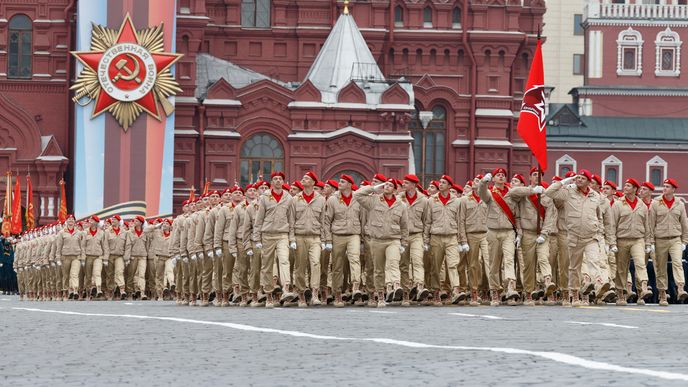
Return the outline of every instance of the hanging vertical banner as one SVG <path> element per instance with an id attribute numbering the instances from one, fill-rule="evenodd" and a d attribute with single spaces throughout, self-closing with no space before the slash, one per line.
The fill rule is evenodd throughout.
<path id="1" fill-rule="evenodd" d="M 175 53 L 175 0 L 91 0 L 78 2 L 77 39 L 77 51 L 71 52 L 77 60 L 76 79 L 73 85 L 75 108 L 75 143 L 74 214 L 80 217 L 111 207 L 120 207 L 123 213 L 127 212 L 128 203 L 136 202 L 136 208 L 145 201 L 147 215 L 172 213 L 172 186 L 174 123 L 174 94 L 182 92 L 174 77 L 174 63 L 182 56 Z"/>

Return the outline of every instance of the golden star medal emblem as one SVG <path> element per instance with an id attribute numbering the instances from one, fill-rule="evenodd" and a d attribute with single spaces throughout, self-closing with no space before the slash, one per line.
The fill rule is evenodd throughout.
<path id="1" fill-rule="evenodd" d="M 94 25 L 92 29 L 91 50 L 71 53 L 85 66 L 70 89 L 76 91 L 72 100 L 80 105 L 85 106 L 95 101 L 92 118 L 109 111 L 126 131 L 142 112 L 146 112 L 160 121 L 161 117 L 158 104 L 162 105 L 165 115 L 169 116 L 175 110 L 168 98 L 182 91 L 171 73 L 170 68 L 183 55 L 164 52 L 163 23 L 158 26 L 136 31 L 128 13 L 118 31 L 99 25 Z"/>

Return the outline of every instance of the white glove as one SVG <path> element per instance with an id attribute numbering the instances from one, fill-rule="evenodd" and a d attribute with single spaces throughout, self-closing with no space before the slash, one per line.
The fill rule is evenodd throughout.
<path id="1" fill-rule="evenodd" d="M 180 256 L 178 255 L 174 255 L 176 256 L 172 257 L 173 261 L 175 261 L 175 262 L 180 260 Z"/>
<path id="2" fill-rule="evenodd" d="M 198 258 L 197 257 L 196 253 L 192 253 L 194 254 L 191 254 L 191 260 L 194 261 Z"/>
<path id="3" fill-rule="evenodd" d="M 463 243 L 461 246 L 461 250 L 464 252 L 469 252 L 470 248 L 468 244 L 467 243 Z"/>
<path id="4" fill-rule="evenodd" d="M 233 253 L 231 253 L 231 254 L 233 258 L 237 258 L 237 253 L 235 252 Z"/>
<path id="5" fill-rule="evenodd" d="M 220 257 L 222 256 L 222 249 L 220 248 L 216 248 L 214 251 L 215 256 Z"/>
<path id="6" fill-rule="evenodd" d="M 175 266 L 177 261 L 176 257 L 173 257 L 171 260 L 171 265 L 174 266 Z"/>
<path id="7" fill-rule="evenodd" d="M 546 239 L 545 236 L 541 235 L 536 239 L 536 242 L 537 244 L 541 244 L 545 243 Z"/>
<path id="8" fill-rule="evenodd" d="M 610 251 L 613 253 L 618 253 L 618 249 L 616 245 L 612 245 L 610 248 Z"/>
<path id="9" fill-rule="evenodd" d="M 386 182 L 384 182 L 379 184 L 375 186 L 374 185 L 374 189 L 378 190 L 383 188 L 385 186 Z"/>
<path id="10" fill-rule="evenodd" d="M 430 248 L 431 247 L 427 244 L 424 244 L 423 247 L 424 252 L 428 252 Z"/>
<path id="11" fill-rule="evenodd" d="M 130 264 L 131 260 L 125 260 L 124 262 L 125 266 L 128 266 Z"/>
<path id="12" fill-rule="evenodd" d="M 81 261 L 81 267 L 85 267 L 85 261 Z"/>
<path id="13" fill-rule="evenodd" d="M 24 271 L 23 268 L 18 268 L 18 272 L 23 272 Z"/>
<path id="14" fill-rule="evenodd" d="M 209 258 L 213 258 L 214 256 L 214 251 L 212 250 L 208 250 L 206 253 Z"/>
<path id="15" fill-rule="evenodd" d="M 491 181 L 492 179 L 492 175 L 491 173 L 487 173 L 487 175 L 486 173 L 482 179 L 483 182 L 487 182 L 486 183 Z"/>
<path id="16" fill-rule="evenodd" d="M 544 193 L 545 190 L 544 187 L 540 186 L 537 186 L 532 188 L 533 193 L 537 194 L 541 194 Z"/>
<path id="17" fill-rule="evenodd" d="M 321 250 L 325 250 L 326 246 L 325 243 L 321 243 Z"/>
<path id="18" fill-rule="evenodd" d="M 569 185 L 570 184 L 575 180 L 576 176 L 570 176 L 572 177 L 564 178 L 565 179 L 561 180 L 561 184 L 565 186 Z"/>
<path id="19" fill-rule="evenodd" d="M 186 256 L 182 258 L 182 262 L 184 263 L 188 263 L 188 256 L 187 258 Z"/>
<path id="20" fill-rule="evenodd" d="M 104 267 L 108 267 L 109 263 L 109 261 L 103 261 L 102 264 Z"/>
<path id="21" fill-rule="evenodd" d="M 610 246 L 605 244 L 605 253 L 609 254 L 610 250 Z"/>
<path id="22" fill-rule="evenodd" d="M 50 265 L 52 267 L 56 267 L 56 263 L 55 262 L 51 262 Z"/>
<path id="23" fill-rule="evenodd" d="M 251 249 L 250 249 L 246 251 L 247 256 L 253 256 L 254 254 L 253 250 Z"/>
<path id="24" fill-rule="evenodd" d="M 257 244 L 256 242 L 256 248 L 260 250 L 262 250 L 263 246 L 262 243 L 258 242 Z"/>
<path id="25" fill-rule="evenodd" d="M 332 251 L 333 247 L 331 243 L 326 243 L 325 245 L 325 249 L 328 251 Z"/>
<path id="26" fill-rule="evenodd" d="M 59 259 L 56 263 L 57 266 L 62 266 L 62 264 L 60 260 Z"/>
<path id="27" fill-rule="evenodd" d="M 569 184 L 566 187 L 570 189 L 575 189 L 576 187 L 577 186 L 573 183 Z"/>
<path id="28" fill-rule="evenodd" d="M 289 246 L 290 249 L 295 250 L 296 250 L 297 246 L 296 242 L 291 242 Z"/>
<path id="29" fill-rule="evenodd" d="M 404 246 L 400 246 L 399 251 L 400 249 L 400 254 L 405 254 L 403 253 L 407 250 L 406 249 Z"/>
<path id="30" fill-rule="evenodd" d="M 653 244 L 649 247 L 651 248 L 651 252 L 655 252 L 655 244 Z"/>
<path id="31" fill-rule="evenodd" d="M 686 246 L 687 246 L 684 242 L 682 245 L 682 251 L 685 251 L 686 250 Z"/>
<path id="32" fill-rule="evenodd" d="M 515 239 L 515 243 L 516 247 L 520 247 L 521 237 L 520 235 L 517 235 Z"/>
<path id="33" fill-rule="evenodd" d="M 646 254 L 650 254 L 652 250 L 651 245 L 650 247 L 649 245 L 645 247 L 645 252 Z"/>

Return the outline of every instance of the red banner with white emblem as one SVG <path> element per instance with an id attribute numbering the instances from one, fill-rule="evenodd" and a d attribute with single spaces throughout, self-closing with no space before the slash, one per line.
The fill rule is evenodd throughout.
<path id="1" fill-rule="evenodd" d="M 540 39 L 538 39 L 536 51 L 531 66 L 527 84 L 524 94 L 517 128 L 518 132 L 530 149 L 537 160 L 542 170 L 545 171 L 547 167 L 546 115 L 545 110 L 546 105 L 544 87 L 544 74 L 542 52 Z"/>

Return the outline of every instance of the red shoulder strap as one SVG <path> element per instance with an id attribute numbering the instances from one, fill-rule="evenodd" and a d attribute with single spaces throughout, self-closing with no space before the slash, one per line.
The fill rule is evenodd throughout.
<path id="1" fill-rule="evenodd" d="M 538 201 L 537 195 L 535 194 L 529 196 L 530 201 L 539 213 L 541 218 L 544 219 L 545 217 L 545 210 L 543 206 Z"/>
<path id="2" fill-rule="evenodd" d="M 513 227 L 516 227 L 515 217 L 512 211 L 501 195 L 495 190 L 491 190 L 492 197 L 502 210 L 509 220 Z"/>

